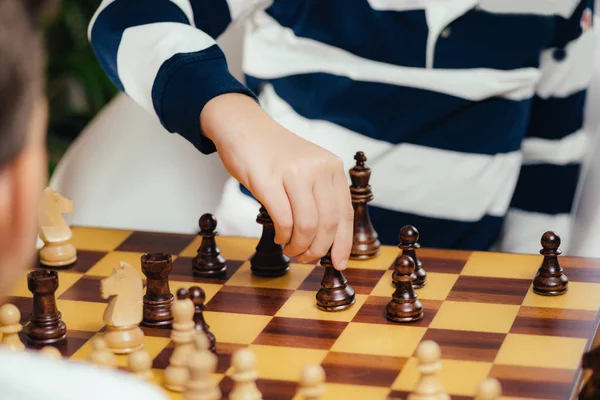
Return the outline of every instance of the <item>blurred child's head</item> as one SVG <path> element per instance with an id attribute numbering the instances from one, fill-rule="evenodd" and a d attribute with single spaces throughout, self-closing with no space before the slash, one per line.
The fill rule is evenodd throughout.
<path id="1" fill-rule="evenodd" d="M 34 260 L 39 196 L 47 181 L 46 168 L 45 137 L 47 112 L 43 86 L 43 55 L 41 43 L 36 29 L 37 11 L 38 6 L 32 0 L 0 0 L 0 299 L 5 296 L 20 275 L 24 267 L 31 265 Z"/>

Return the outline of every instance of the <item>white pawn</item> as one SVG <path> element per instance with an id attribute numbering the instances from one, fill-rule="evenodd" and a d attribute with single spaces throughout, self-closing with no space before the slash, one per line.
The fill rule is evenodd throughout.
<path id="1" fill-rule="evenodd" d="M 4 334 L 2 335 L 2 347 L 15 351 L 23 351 L 25 347 L 19 337 L 19 333 L 22 329 L 22 325 L 20 324 L 21 314 L 18 308 L 12 304 L 4 304 L 0 309 L 0 333 Z"/>
<path id="2" fill-rule="evenodd" d="M 130 372 L 131 372 L 138 377 L 145 380 L 150 380 L 153 378 L 152 365 L 152 359 L 150 355 L 146 350 L 142 349 L 129 354 L 128 359 L 128 365 Z"/>
<path id="3" fill-rule="evenodd" d="M 98 336 L 91 340 L 92 349 L 88 356 L 88 361 L 93 364 L 103 367 L 108 368 L 113 368 L 116 363 L 116 357 L 110 349 L 108 349 L 107 345 L 103 337 Z"/>
<path id="4" fill-rule="evenodd" d="M 194 319 L 195 308 L 192 300 L 189 298 L 187 289 L 179 289 L 177 293 L 177 299 L 172 303 L 171 310 L 173 319 L 171 335 L 171 339 L 174 346 L 173 352 L 169 360 L 169 364 L 164 373 L 164 384 L 167 389 L 172 391 L 181 392 L 185 390 L 189 378 L 188 359 L 193 349 L 193 340 L 196 333 Z"/>
<path id="5" fill-rule="evenodd" d="M 55 347 L 51 346 L 45 346 L 40 350 L 40 354 L 44 355 L 46 357 L 56 359 L 61 359 L 62 355 L 60 351 Z"/>
<path id="6" fill-rule="evenodd" d="M 498 400 L 500 397 L 502 392 L 500 383 L 497 379 L 493 378 L 488 378 L 480 383 L 478 387 L 477 394 L 475 398 L 477 400 Z"/>
<path id="7" fill-rule="evenodd" d="M 323 369 L 320 365 L 311 365 L 305 367 L 302 372 L 300 380 L 300 388 L 298 393 L 306 400 L 318 400 L 325 391 L 325 373 Z"/>
<path id="8" fill-rule="evenodd" d="M 256 379 L 258 378 L 258 374 L 256 370 L 256 358 L 254 353 L 248 348 L 244 348 L 235 352 L 232 358 L 232 363 L 234 370 L 232 377 L 234 385 L 229 397 L 230 400 L 262 400 L 262 395 L 257 386 L 256 385 Z"/>
<path id="9" fill-rule="evenodd" d="M 421 342 L 417 349 L 416 354 L 419 361 L 417 368 L 421 375 L 414 392 L 408 396 L 407 400 L 450 400 L 450 398 L 444 389 L 437 375 L 438 372 L 441 368 L 441 351 L 439 346 L 436 342 L 428 340 Z"/>
<path id="10" fill-rule="evenodd" d="M 189 378 L 186 391 L 184 395 L 184 400 L 218 400 L 222 398 L 221 392 L 217 383 L 213 380 L 212 375 L 216 370 L 218 360 L 217 356 L 210 351 L 210 342 L 204 332 L 198 332 L 194 339 L 194 350 L 190 356 L 189 361 Z"/>

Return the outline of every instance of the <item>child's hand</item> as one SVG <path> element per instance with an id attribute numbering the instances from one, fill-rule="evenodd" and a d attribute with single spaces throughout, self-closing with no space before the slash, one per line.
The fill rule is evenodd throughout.
<path id="1" fill-rule="evenodd" d="M 332 260 L 336 269 L 344 269 L 351 251 L 353 232 L 353 210 L 349 189 L 343 164 L 338 157 L 318 146 L 297 136 L 274 121 L 251 98 L 238 94 L 227 94 L 212 99 L 201 112 L 201 122 L 205 135 L 214 142 L 220 157 L 229 173 L 251 191 L 254 195 L 267 209 L 274 222 L 276 234 L 276 243 L 285 245 L 284 253 L 289 256 L 297 256 L 300 263 L 315 260 L 325 255 L 332 245 Z"/>

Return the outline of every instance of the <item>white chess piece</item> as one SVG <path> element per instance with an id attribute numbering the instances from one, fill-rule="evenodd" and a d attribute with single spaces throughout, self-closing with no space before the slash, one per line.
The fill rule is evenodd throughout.
<path id="1" fill-rule="evenodd" d="M 500 383 L 497 379 L 493 378 L 488 378 L 480 383 L 478 387 L 477 394 L 475 398 L 477 400 L 498 400 L 500 397 L 502 392 Z"/>
<path id="2" fill-rule="evenodd" d="M 256 379 L 258 378 L 258 374 L 256 370 L 256 358 L 254 352 L 247 348 L 236 351 L 232 358 L 232 364 L 234 371 L 232 378 L 234 382 L 234 386 L 229 396 L 230 400 L 262 400 L 262 395 L 256 385 Z"/>
<path id="3" fill-rule="evenodd" d="M 41 354 L 47 357 L 55 359 L 61 359 L 62 355 L 60 351 L 55 347 L 51 346 L 45 346 L 40 350 L 40 354 Z"/>
<path id="4" fill-rule="evenodd" d="M 325 391 L 325 373 L 323 369 L 320 365 L 310 365 L 303 368 L 300 380 L 300 388 L 298 392 L 305 400 L 319 400 L 322 395 Z"/>
<path id="5" fill-rule="evenodd" d="M 421 375 L 419 380 L 413 393 L 408 396 L 407 400 L 450 400 L 450 398 L 444 389 L 437 375 L 438 372 L 441 368 L 441 351 L 439 346 L 436 342 L 428 340 L 421 342 L 417 349 L 416 354 L 419 361 L 417 368 Z"/>
<path id="6" fill-rule="evenodd" d="M 177 299 L 172 303 L 171 310 L 173 318 L 171 337 L 174 349 L 164 374 L 164 384 L 166 388 L 172 391 L 181 392 L 185 390 L 189 378 L 188 359 L 193 349 L 193 340 L 196 333 L 194 319 L 195 308 L 192 301 L 188 296 L 187 290 L 180 289 L 177 294 Z"/>
<path id="7" fill-rule="evenodd" d="M 222 395 L 218 385 L 211 376 L 215 373 L 218 361 L 217 356 L 210 351 L 210 342 L 204 332 L 198 332 L 194 339 L 194 350 L 189 358 L 189 378 L 186 391 L 184 395 L 184 400 L 220 400 Z"/>
<path id="8" fill-rule="evenodd" d="M 142 349 L 137 351 L 130 353 L 128 357 L 128 368 L 132 373 L 140 378 L 145 380 L 149 380 L 153 378 L 152 365 L 152 359 L 149 353 L 146 350 Z"/>
<path id="9" fill-rule="evenodd" d="M 22 325 L 20 324 L 21 314 L 18 308 L 12 304 L 4 304 L 0 309 L 0 333 L 3 334 L 1 343 L 4 348 L 10 349 L 16 351 L 22 351 L 26 348 L 19 337 L 19 333 L 22 329 Z"/>
<path id="10" fill-rule="evenodd" d="M 111 350 L 107 348 L 107 345 L 103 337 L 99 336 L 94 338 L 91 342 L 92 348 L 88 356 L 88 361 L 93 364 L 103 367 L 108 368 L 114 368 L 116 364 L 116 357 Z"/>
<path id="11" fill-rule="evenodd" d="M 77 253 L 72 241 L 72 232 L 63 216 L 63 213 L 73 213 L 73 202 L 59 194 L 50 187 L 48 187 L 43 191 L 38 215 L 40 228 L 39 233 L 40 239 L 44 242 L 44 246 L 39 250 L 40 263 L 45 266 L 50 267 L 59 267 L 71 265 L 77 261 Z"/>

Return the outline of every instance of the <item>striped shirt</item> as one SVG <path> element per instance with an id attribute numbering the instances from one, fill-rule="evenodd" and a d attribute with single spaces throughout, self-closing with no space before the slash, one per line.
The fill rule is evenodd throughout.
<path id="1" fill-rule="evenodd" d="M 583 130 L 586 93 L 591 77 L 595 44 L 592 29 L 593 0 L 143 0 L 104 0 L 90 22 L 89 39 L 101 65 L 115 84 L 160 121 L 168 131 L 182 135 L 202 153 L 215 152 L 214 144 L 201 134 L 199 115 L 206 102 L 221 94 L 235 92 L 255 97 L 272 117 L 293 132 L 337 154 L 350 169 L 355 151 L 365 151 L 372 174 L 371 183 L 375 196 L 369 212 L 383 244 L 396 244 L 399 227 L 409 223 L 419 228 L 423 246 L 483 250 L 495 246 L 506 251 L 537 251 L 542 232 L 551 229 L 568 238 L 573 204 L 588 137 Z M 224 54 L 215 41 L 233 23 L 244 24 L 244 85 L 230 75 Z M 234 191 L 241 196 L 244 191 L 236 182 Z M 256 209 L 249 217 L 254 224 Z"/>

